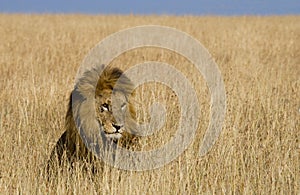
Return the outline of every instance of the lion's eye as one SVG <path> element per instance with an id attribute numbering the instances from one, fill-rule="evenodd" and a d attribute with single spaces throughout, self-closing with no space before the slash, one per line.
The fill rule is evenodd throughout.
<path id="1" fill-rule="evenodd" d="M 126 108 L 127 104 L 125 103 L 121 105 L 121 109 L 124 111 Z"/>
<path id="2" fill-rule="evenodd" d="M 103 112 L 104 111 L 108 111 L 109 109 L 109 108 L 108 104 L 105 103 L 101 105 L 103 106 L 100 107 L 100 111 Z"/>

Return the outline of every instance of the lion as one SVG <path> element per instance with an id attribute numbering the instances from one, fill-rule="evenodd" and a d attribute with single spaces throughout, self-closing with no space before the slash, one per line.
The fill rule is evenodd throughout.
<path id="1" fill-rule="evenodd" d="M 118 68 L 105 67 L 103 64 L 85 72 L 80 80 L 76 84 L 70 96 L 68 108 L 65 119 L 65 130 L 57 142 L 51 153 L 48 163 L 48 172 L 54 165 L 56 161 L 60 167 L 64 159 L 69 162 L 73 162 L 77 160 L 82 160 L 90 162 L 96 159 L 94 153 L 88 149 L 85 144 L 98 142 L 92 139 L 95 134 L 101 135 L 110 142 L 112 142 L 127 148 L 138 144 L 137 136 L 133 135 L 135 131 L 134 126 L 136 117 L 136 113 L 133 104 L 129 101 L 131 96 L 134 96 L 134 88 L 132 83 L 128 77 Z"/>

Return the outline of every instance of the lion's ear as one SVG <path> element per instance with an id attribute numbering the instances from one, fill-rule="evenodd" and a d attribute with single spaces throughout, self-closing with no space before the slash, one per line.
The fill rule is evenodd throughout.
<path id="1" fill-rule="evenodd" d="M 123 71 L 118 68 L 113 68 L 111 71 L 111 79 L 116 79 L 116 80 L 120 78 L 123 73 Z"/>

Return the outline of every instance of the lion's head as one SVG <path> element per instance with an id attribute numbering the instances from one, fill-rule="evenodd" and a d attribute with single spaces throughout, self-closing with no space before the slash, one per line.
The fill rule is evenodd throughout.
<path id="1" fill-rule="evenodd" d="M 108 89 L 104 90 L 103 90 L 98 94 L 96 94 L 95 101 L 96 117 L 99 122 L 99 123 L 103 128 L 103 130 L 107 138 L 111 138 L 115 140 L 121 138 L 125 128 L 125 120 L 128 103 L 126 96 L 122 92 L 116 91 L 117 92 L 112 92 L 112 90 Z"/>
<path id="2" fill-rule="evenodd" d="M 95 105 L 96 117 L 105 134 L 107 138 L 111 138 L 114 140 L 119 140 L 126 131 L 131 133 L 132 119 L 135 115 L 135 111 L 133 107 L 129 101 L 129 99 L 132 94 L 133 90 L 133 86 L 131 82 L 123 73 L 120 69 L 116 68 L 108 68 L 102 72 L 98 81 L 95 92 Z"/>

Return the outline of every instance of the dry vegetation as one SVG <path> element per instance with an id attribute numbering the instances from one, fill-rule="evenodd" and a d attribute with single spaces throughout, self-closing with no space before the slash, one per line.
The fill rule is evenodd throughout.
<path id="1" fill-rule="evenodd" d="M 246 17 L 226 17 L 112 16 L 52 15 L 1 15 L 0 17 L 0 90 L 0 134 L 1 138 L 0 149 L 0 194 L 24 193 L 29 194 L 99 193 L 120 194 L 197 194 L 202 193 L 233 194 L 300 194 L 300 149 L 299 145 L 300 115 L 300 47 L 300 16 Z M 224 79 L 227 96 L 227 110 L 226 121 L 220 137 L 209 154 L 202 158 L 198 157 L 199 146 L 209 121 L 209 92 L 203 79 L 185 58 L 169 51 L 155 48 L 146 48 L 127 52 L 111 63 L 125 69 L 137 63 L 150 60 L 163 61 L 173 65 L 187 76 L 196 89 L 201 107 L 201 119 L 195 140 L 185 152 L 173 162 L 159 169 L 142 172 L 130 172 L 104 167 L 103 173 L 92 176 L 89 172 L 85 173 L 75 170 L 71 173 L 65 169 L 55 181 L 47 181 L 43 172 L 47 160 L 53 146 L 63 131 L 64 118 L 66 111 L 68 94 L 72 89 L 77 69 L 85 56 L 92 47 L 107 35 L 122 29 L 144 24 L 156 24 L 174 27 L 190 34 L 201 42 L 208 49 L 219 66 Z M 141 120 L 148 120 L 148 104 L 155 100 L 165 103 L 168 115 L 165 127 L 154 135 L 142 140 L 145 150 L 165 144 L 176 131 L 179 107 L 177 98 L 171 90 L 159 84 L 150 83 L 137 89 L 138 94 L 137 101 Z"/>

